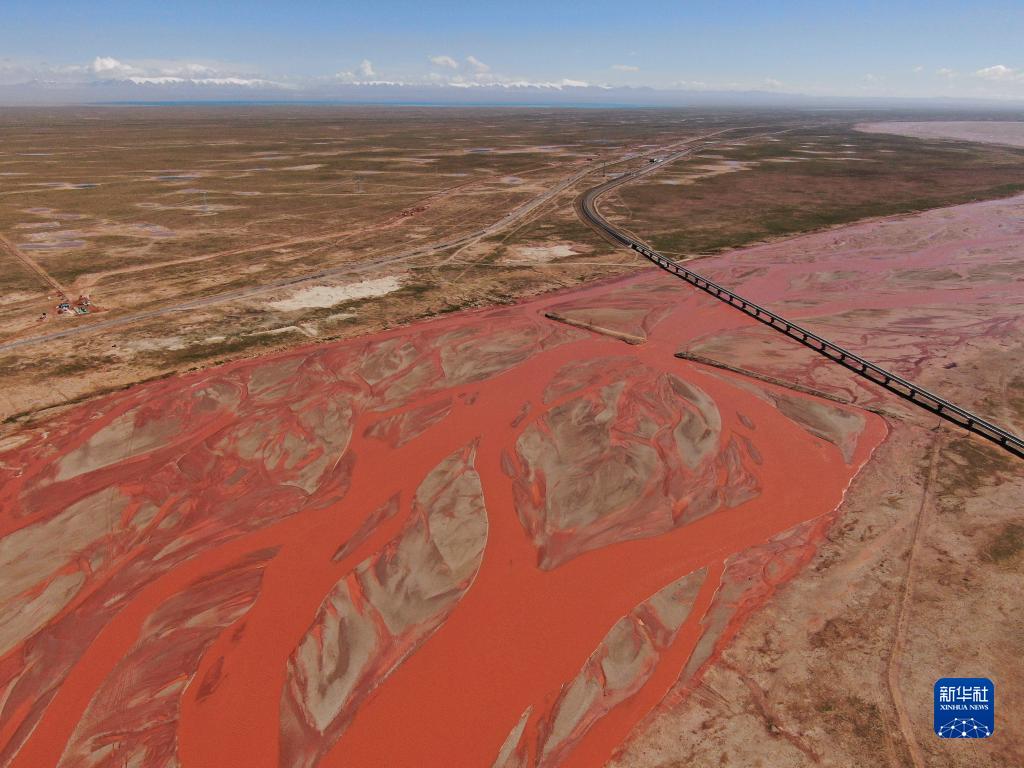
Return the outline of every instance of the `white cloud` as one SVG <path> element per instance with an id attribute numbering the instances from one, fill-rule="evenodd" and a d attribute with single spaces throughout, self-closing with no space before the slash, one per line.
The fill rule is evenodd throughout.
<path id="1" fill-rule="evenodd" d="M 490 71 L 490 66 L 481 61 L 474 56 L 470 55 L 466 57 L 466 62 L 478 73 L 486 73 Z"/>
<path id="2" fill-rule="evenodd" d="M 467 89 L 474 88 L 499 88 L 508 90 L 527 89 L 555 90 L 559 91 L 569 88 L 577 88 L 592 87 L 589 82 L 564 78 L 558 81 L 537 81 L 489 78 L 482 81 L 478 79 L 470 80 L 457 77 L 446 81 L 444 84 L 450 87 Z M 602 88 L 606 86 L 596 86 Z"/>
<path id="3" fill-rule="evenodd" d="M 127 62 L 108 56 L 96 56 L 88 66 L 74 65 L 64 68 L 64 72 L 70 75 L 85 73 L 94 75 L 101 80 L 125 81 L 140 85 L 194 84 L 207 85 L 238 85 L 245 86 L 268 85 L 282 85 L 266 79 L 247 74 L 240 68 L 232 65 L 181 60 L 143 60 Z"/>
<path id="4" fill-rule="evenodd" d="M 670 84 L 669 88 L 687 90 L 709 90 L 714 89 L 712 85 L 704 81 L 692 80 L 681 80 Z"/>
<path id="5" fill-rule="evenodd" d="M 166 75 L 190 78 L 200 77 L 207 78 L 216 78 L 224 75 L 222 68 L 217 67 L 195 62 L 172 62 L 162 67 L 161 70 Z"/>
<path id="6" fill-rule="evenodd" d="M 91 70 L 96 74 L 115 71 L 123 69 L 124 65 L 118 60 L 112 57 L 101 57 L 97 56 L 91 64 Z"/>
<path id="7" fill-rule="evenodd" d="M 300 77 L 273 77 L 253 71 L 252 67 L 208 60 L 163 59 L 127 60 L 105 55 L 97 56 L 86 62 L 56 65 L 36 60 L 16 60 L 0 55 L 0 87 L 23 86 L 42 89 L 60 87 L 64 89 L 102 84 L 106 87 L 128 86 L 138 88 L 165 89 L 194 87 L 212 90 L 219 87 L 320 92 L 339 86 L 367 87 L 386 86 L 473 88 L 564 90 L 589 86 L 587 82 L 571 78 L 529 79 L 492 72 L 490 66 L 474 56 L 467 56 L 464 61 L 440 54 L 429 58 L 424 72 L 399 79 L 387 80 L 379 78 L 372 62 L 364 59 L 359 65 L 332 75 Z"/>
<path id="8" fill-rule="evenodd" d="M 992 66 L 980 69 L 975 72 L 975 75 L 987 80 L 1001 80 L 999 81 L 1014 80 L 1024 78 L 1024 74 L 1002 64 L 998 64 Z"/>
<path id="9" fill-rule="evenodd" d="M 190 78 L 175 76 L 130 76 L 124 79 L 136 85 L 171 85 L 182 84 L 212 86 L 236 86 L 249 88 L 264 87 L 288 87 L 283 84 L 259 78 L 220 77 Z"/>
<path id="10" fill-rule="evenodd" d="M 95 75 L 106 78 L 125 78 L 133 75 L 162 74 L 161 68 L 155 64 L 148 67 L 137 66 L 123 62 L 113 57 L 105 56 L 97 56 L 86 69 Z"/>
<path id="11" fill-rule="evenodd" d="M 459 65 L 457 61 L 450 56 L 445 55 L 429 56 L 429 61 L 436 66 L 454 70 L 458 69 Z"/>
<path id="12" fill-rule="evenodd" d="M 75 92 L 77 96 L 113 92 L 119 87 L 137 89 L 129 92 L 143 94 L 142 87 L 174 94 L 193 88 L 213 94 L 217 88 L 301 92 L 330 96 L 332 89 L 392 86 L 429 88 L 569 91 L 585 88 L 608 88 L 612 86 L 549 73 L 547 77 L 530 77 L 494 71 L 489 65 L 473 55 L 454 56 L 443 53 L 421 57 L 419 67 L 389 81 L 380 77 L 372 61 L 365 59 L 334 75 L 274 76 L 247 65 L 207 59 L 126 59 L 104 54 L 77 61 L 57 63 L 0 56 L 0 86 L 21 88 L 23 93 Z M 999 100 L 1024 99 L 1024 61 L 1017 67 L 1000 64 L 958 71 L 921 65 L 905 65 L 892 70 L 878 70 L 847 86 L 845 95 L 945 96 Z M 658 78 L 648 68 L 629 63 L 604 64 L 606 73 L 642 73 L 618 79 L 663 88 L 705 91 L 755 91 L 833 96 L 843 95 L 843 90 L 781 82 L 763 75 L 734 81 L 709 77 L 704 81 L 696 71 L 691 80 L 655 85 L 647 81 Z"/>

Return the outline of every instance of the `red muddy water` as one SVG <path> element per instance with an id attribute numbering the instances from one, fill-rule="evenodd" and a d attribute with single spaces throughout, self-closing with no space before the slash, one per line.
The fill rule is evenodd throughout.
<path id="1" fill-rule="evenodd" d="M 1 455 L 0 607 L 0 766 L 450 766 L 602 764 L 690 668 L 705 662 L 725 629 L 782 577 L 768 565 L 739 580 L 736 562 L 804 562 L 852 478 L 886 434 L 883 421 L 871 413 L 678 360 L 672 355 L 695 337 L 752 322 L 660 274 L 647 274 L 501 309 L 465 313 L 367 338 L 314 347 L 149 384 L 81 406 L 27 433 L 27 442 Z M 638 345 L 547 319 L 545 311 L 646 340 Z"/>

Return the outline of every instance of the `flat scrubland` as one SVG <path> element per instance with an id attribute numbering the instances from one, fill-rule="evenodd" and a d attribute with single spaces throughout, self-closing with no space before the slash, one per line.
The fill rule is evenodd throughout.
<path id="1" fill-rule="evenodd" d="M 0 253 L 5 304 L 0 310 L 0 334 L 4 343 L 126 317 L 132 322 L 108 331 L 2 350 L 6 417 L 160 374 L 299 343 L 357 334 L 478 303 L 500 303 L 585 278 L 583 267 L 552 264 L 547 247 L 573 242 L 571 261 L 599 259 L 608 248 L 576 222 L 541 227 L 535 236 L 516 234 L 517 240 L 533 247 L 503 260 L 490 249 L 474 250 L 479 240 L 506 237 L 557 207 L 570 212 L 575 185 L 560 193 L 560 185 L 588 168 L 701 132 L 745 124 L 749 117 L 674 114 L 666 112 L 234 107 L 10 110 L 0 120 Z M 101 311 L 86 317 L 55 317 L 57 284 L 72 300 L 85 293 Z M 380 297 L 344 286 L 383 279 Z M 538 200 L 547 204 L 503 222 L 503 218 Z M 27 258 L 50 276 L 50 284 L 25 264 Z M 321 300 L 340 285 L 337 301 Z"/>
<path id="2" fill-rule="evenodd" d="M 1024 123 L 1019 120 L 984 120 L 944 121 L 940 120 L 924 122 L 904 121 L 890 121 L 858 124 L 857 129 L 864 132 L 890 134 L 920 138 L 991 143 L 1024 148 Z"/>
<path id="3" fill-rule="evenodd" d="M 65 152 L 45 188 L 25 177 L 4 176 L 3 257 L 11 263 L 2 365 L 6 415 L 187 368 L 207 369 L 129 389 L 33 420 L 10 419 L 0 444 L 1 642 L 0 763 L 22 766 L 90 763 L 250 765 L 275 754 L 287 764 L 674 765 L 853 765 L 928 768 L 1024 765 L 1024 744 L 1011 716 L 1023 704 L 1021 586 L 1024 564 L 1023 477 L 1018 459 L 908 404 L 673 278 L 615 251 L 576 221 L 571 202 L 581 190 L 684 139 L 732 128 L 698 153 L 601 202 L 617 221 L 669 251 L 699 257 L 708 276 L 1019 434 L 1024 431 L 1022 264 L 1024 201 L 1020 149 L 857 132 L 853 126 L 879 116 L 721 113 L 262 109 L 234 111 L 70 111 L 14 114 L 19 140 L 4 147 L 5 174 Z M 421 171 L 394 170 L 393 190 L 415 186 L 418 202 L 377 201 L 350 213 L 367 231 L 350 234 L 315 196 L 251 214 L 219 208 L 213 180 L 186 220 L 208 232 L 153 258 L 143 240 L 107 261 L 94 230 L 108 220 L 90 176 L 71 174 L 103 127 L 128 133 L 110 147 L 192 143 L 191 163 L 148 160 L 131 173 L 174 177 L 211 168 L 211 128 L 255 132 L 237 153 L 281 153 L 292 170 L 320 162 L 274 142 L 312 141 L 351 118 L 364 156 L 390 141 L 392 156 L 441 157 L 463 138 L 461 177 L 431 186 Z M 931 731 L 932 684 L 940 676 L 991 676 L 1000 698 L 994 738 L 970 744 L 937 740 Z M 48 301 L 42 276 L 90 293 L 105 313 L 17 325 Z M 469 306 L 499 303 L 599 276 L 614 277 L 584 288 L 372 334 L 368 332 Z M 184 230 L 151 205 L 130 222 L 134 233 Z M 218 360 L 357 334 L 357 338 L 211 367 Z M 111 319 L 92 333 L 10 344 Z M 525 152 L 548 166 L 507 168 L 501 158 Z M 171 187 L 137 199 L 145 204 L 195 194 Z M 92 249 L 98 266 L 77 272 L 72 251 Z M 370 189 L 363 169 L 349 180 L 354 198 Z M 451 722 L 479 724 L 453 740 Z"/>
<path id="4" fill-rule="evenodd" d="M 931 732 L 932 685 L 938 676 L 989 676 L 996 682 L 1000 713 L 1018 710 L 1024 689 L 1021 665 L 1022 481 L 1019 460 L 886 392 L 659 270 L 503 306 L 375 334 L 233 363 L 112 393 L 25 428 L 0 443 L 1 582 L 0 762 L 13 766 L 114 764 L 251 766 L 274 756 L 287 765 L 559 766 L 805 765 L 920 767 L 1021 765 L 1024 743 L 1006 714 L 985 742 L 939 741 Z M 1024 195 L 840 228 L 708 257 L 700 269 L 852 349 L 1015 430 L 1024 426 L 1019 368 L 1024 336 L 1019 285 Z M 470 722 L 476 726 L 453 740 L 451 722 Z"/>
<path id="5" fill-rule="evenodd" d="M 795 526 L 817 528 L 886 433 L 881 417 L 809 395 L 752 388 L 740 377 L 721 381 L 671 353 L 694 340 L 699 296 L 656 270 L 512 305 L 456 314 L 386 332 L 229 364 L 139 386 L 79 405 L 0 444 L 0 554 L 0 644 L 7 655 L 0 674 L 0 764 L 16 766 L 97 764 L 253 766 L 276 756 L 280 765 L 510 766 L 600 765 L 674 684 L 691 651 L 718 637 L 730 608 L 711 598 L 751 583 L 724 560 Z M 784 478 L 811 471 L 817 480 L 794 491 Z M 716 318 L 727 328 L 743 318 L 722 308 Z M 451 722 L 478 723 L 453 740 Z"/>
<path id="6" fill-rule="evenodd" d="M 714 145 L 605 200 L 603 206 L 620 222 L 669 253 L 698 254 L 864 218 L 1007 194 L 1021 187 L 1021 150 L 857 133 L 852 126 L 872 115 L 676 110 L 574 110 L 236 106 L 9 110 L 0 119 L 0 288 L 0 419 L 16 418 L 143 380 L 288 347 L 359 335 L 464 308 L 513 302 L 525 296 L 648 267 L 632 255 L 614 249 L 577 220 L 571 201 L 583 190 L 679 142 L 713 134 Z M 73 300 L 88 294 L 96 311 L 87 316 L 56 316 L 59 290 Z"/>
<path id="7" fill-rule="evenodd" d="M 741 245 L 879 216 L 917 211 L 981 199 L 1009 196 L 1024 189 L 1024 149 L 918 139 L 908 137 L 860 132 L 847 125 L 807 127 L 759 139 L 717 145 L 640 182 L 621 187 L 602 204 L 602 210 L 662 251 L 688 256 L 713 253 Z"/>
<path id="8" fill-rule="evenodd" d="M 942 676 L 986 676 L 996 681 L 1000 706 L 1014 710 L 1024 701 L 1024 677 L 1020 663 L 1024 627 L 1018 610 L 1024 566 L 1024 474 L 1021 459 L 905 404 L 810 351 L 754 323 L 743 322 L 730 332 L 711 331 L 685 349 L 688 353 L 838 397 L 884 416 L 890 433 L 850 487 L 826 537 L 792 581 L 778 577 L 765 606 L 716 649 L 723 654 L 699 675 L 680 679 L 676 689 L 634 734 L 613 765 L 620 768 L 674 765 L 767 765 L 790 768 L 812 765 L 853 765 L 928 768 L 1020 765 L 1024 759 L 1024 741 L 1010 716 L 997 714 L 994 737 L 969 745 L 938 739 L 932 731 L 932 685 Z M 1024 434 L 1024 382 L 1018 368 L 1024 349 L 1024 298 L 1021 293 L 1024 195 L 849 226 L 711 257 L 700 264 L 702 272 L 840 344 L 1019 434 Z M 787 561 L 782 547 L 768 572 Z M 705 314 L 718 311 L 709 297 Z M 790 479 L 798 487 L 809 477 Z"/>

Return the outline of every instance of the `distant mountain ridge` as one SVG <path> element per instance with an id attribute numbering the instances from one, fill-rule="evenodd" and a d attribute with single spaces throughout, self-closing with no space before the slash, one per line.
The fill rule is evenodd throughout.
<path id="1" fill-rule="evenodd" d="M 610 87 L 567 80 L 547 82 L 514 81 L 482 84 L 449 83 L 432 84 L 373 81 L 295 85 L 254 78 L 228 77 L 169 77 L 106 79 L 82 83 L 40 80 L 0 85 L 0 105 L 45 105 L 121 103 L 227 103 L 236 102 L 288 104 L 331 103 L 453 105 L 506 105 L 622 107 L 717 107 L 889 108 L 901 107 L 1022 109 L 1024 102 L 965 98 L 851 97 L 820 96 L 771 90 L 658 89 L 650 87 Z"/>

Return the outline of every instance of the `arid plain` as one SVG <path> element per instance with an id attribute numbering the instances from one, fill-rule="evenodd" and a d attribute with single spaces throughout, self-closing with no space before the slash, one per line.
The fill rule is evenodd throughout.
<path id="1" fill-rule="evenodd" d="M 64 111 L 5 114 L 0 217 L 5 277 L 0 514 L 0 764 L 7 766 L 672 765 L 1015 765 L 1024 761 L 1024 738 L 1010 720 L 970 750 L 932 736 L 931 685 L 940 676 L 987 675 L 997 682 L 1002 713 L 1024 701 L 1020 616 L 1024 483 L 1019 459 L 899 400 L 604 240 L 579 221 L 572 202 L 588 187 L 692 144 L 692 153 L 608 194 L 600 208 L 617 225 L 752 299 L 1018 433 L 1024 432 L 1024 261 L 1024 151 L 1008 140 L 1023 124 L 916 128 L 828 114 L 597 110 L 241 109 Z M 88 295 L 87 314 L 55 315 L 61 290 L 71 304 Z"/>

